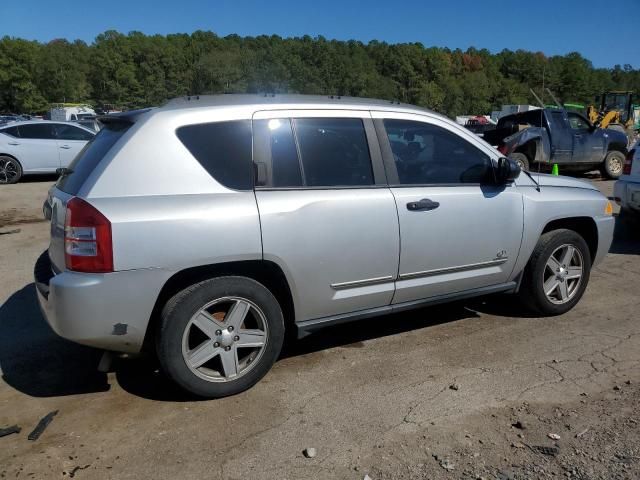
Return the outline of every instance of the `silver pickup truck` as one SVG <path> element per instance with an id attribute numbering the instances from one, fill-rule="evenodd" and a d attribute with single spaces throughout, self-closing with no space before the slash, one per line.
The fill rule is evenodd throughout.
<path id="1" fill-rule="evenodd" d="M 443 116 L 423 109 L 393 102 L 337 97 L 227 95 L 176 99 L 159 108 L 104 117 L 104 127 L 51 188 L 44 212 L 51 221 L 51 244 L 34 267 L 38 296 L 44 314 L 56 333 L 72 341 L 111 351 L 132 352 L 154 348 L 165 372 L 183 388 L 202 397 L 218 397 L 238 393 L 259 381 L 278 358 L 286 330 L 303 336 L 325 326 L 358 319 L 364 329 L 368 318 L 442 302 L 500 292 L 519 294 L 525 307 L 543 315 L 560 315 L 573 307 L 585 292 L 591 268 L 603 259 L 611 245 L 614 223 L 609 201 L 590 184 L 570 178 L 522 173 L 517 165 L 471 133 Z"/>

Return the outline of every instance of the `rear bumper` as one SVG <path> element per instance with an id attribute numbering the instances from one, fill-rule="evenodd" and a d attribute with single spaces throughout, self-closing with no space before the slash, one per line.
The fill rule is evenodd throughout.
<path id="1" fill-rule="evenodd" d="M 48 253 L 44 252 L 38 260 L 34 269 L 35 280 L 38 299 L 44 317 L 55 332 L 62 337 L 77 343 L 108 350 L 132 353 L 140 351 L 155 302 L 162 287 L 172 272 L 156 269 L 134 270 L 102 274 L 87 274 L 67 271 L 57 274 L 53 273 Z"/>
<path id="2" fill-rule="evenodd" d="M 622 208 L 640 213 L 640 182 L 636 182 L 624 180 L 617 180 L 614 185 L 614 196 Z"/>

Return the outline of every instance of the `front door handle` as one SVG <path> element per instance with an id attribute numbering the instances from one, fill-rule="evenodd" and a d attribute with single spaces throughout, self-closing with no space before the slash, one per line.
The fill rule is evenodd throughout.
<path id="1" fill-rule="evenodd" d="M 15 146 L 20 145 L 18 142 L 8 142 L 9 145 Z"/>
<path id="2" fill-rule="evenodd" d="M 59 147 L 62 149 L 70 149 L 71 147 L 67 145 L 63 145 Z"/>
<path id="3" fill-rule="evenodd" d="M 426 211 L 435 209 L 439 207 L 441 203 L 433 201 L 429 199 L 425 198 L 420 200 L 421 201 L 407 203 L 407 209 L 411 211 Z"/>

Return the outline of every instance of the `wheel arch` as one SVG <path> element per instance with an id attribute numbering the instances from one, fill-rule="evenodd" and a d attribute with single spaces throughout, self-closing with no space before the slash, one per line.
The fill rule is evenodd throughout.
<path id="1" fill-rule="evenodd" d="M 0 156 L 3 156 L 11 158 L 17 162 L 18 162 L 21 168 L 24 169 L 23 164 L 15 155 L 7 153 L 2 153 L 0 150 Z"/>
<path id="2" fill-rule="evenodd" d="M 584 239 L 588 246 L 592 263 L 596 256 L 598 247 L 598 231 L 596 223 L 592 217 L 567 217 L 553 220 L 547 223 L 543 229 L 541 235 L 554 230 L 562 229 L 566 229 L 574 231 L 580 235 Z"/>
<path id="3" fill-rule="evenodd" d="M 620 152 L 621 154 L 625 155 L 627 152 L 627 144 L 615 140 L 613 141 L 608 142 L 606 152 L 607 153 L 614 151 Z"/>
<path id="4" fill-rule="evenodd" d="M 234 276 L 240 276 L 250 278 L 264 285 L 276 298 L 282 310 L 286 328 L 288 334 L 295 334 L 295 313 L 292 293 L 285 274 L 281 268 L 274 262 L 263 260 L 248 260 L 196 266 L 181 270 L 169 278 L 162 287 L 154 305 L 149 321 L 143 344 L 143 350 L 148 351 L 154 349 L 154 340 L 156 331 L 160 323 L 161 312 L 167 301 L 180 291 L 196 283 L 212 278 Z"/>

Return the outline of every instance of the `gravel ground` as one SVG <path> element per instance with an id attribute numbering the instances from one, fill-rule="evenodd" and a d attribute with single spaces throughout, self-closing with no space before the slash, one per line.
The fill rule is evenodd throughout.
<path id="1" fill-rule="evenodd" d="M 285 352 L 270 374 L 249 392 L 217 401 L 197 401 L 178 392 L 157 370 L 155 363 L 140 359 L 119 360 L 108 375 L 96 372 L 100 353 L 56 338 L 43 320 L 36 303 L 31 266 L 47 245 L 48 225 L 41 220 L 41 205 L 52 179 L 41 179 L 0 189 L 0 372 L 0 428 L 18 424 L 23 431 L 0 438 L 0 478 L 311 479 L 450 479 L 459 478 L 520 479 L 560 477 L 582 479 L 640 478 L 640 323 L 640 232 L 619 223 L 611 253 L 594 272 L 584 298 L 570 313 L 554 318 L 529 318 L 509 299 L 501 296 L 434 307 L 333 328 L 286 346 Z M 58 413 L 38 440 L 30 442 L 26 437 L 44 415 L 57 409 Z M 608 196 L 613 183 L 591 179 Z M 316 448 L 313 459 L 302 455 L 305 448 Z"/>

